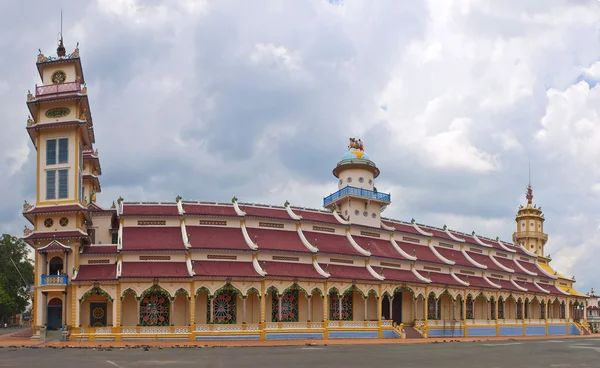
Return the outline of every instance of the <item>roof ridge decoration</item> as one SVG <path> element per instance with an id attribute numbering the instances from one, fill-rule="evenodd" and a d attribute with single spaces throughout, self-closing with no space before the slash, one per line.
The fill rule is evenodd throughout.
<path id="1" fill-rule="evenodd" d="M 254 242 L 253 242 L 248 233 L 245 224 L 242 219 L 241 225 L 241 229 L 242 231 L 243 237 L 248 247 L 252 250 L 256 250 L 258 249 L 258 245 Z"/>
<path id="2" fill-rule="evenodd" d="M 432 282 L 431 279 L 425 277 L 420 274 L 414 267 L 415 266 L 411 266 L 411 271 L 415 277 L 416 277 L 420 280 L 427 283 L 431 283 Z"/>
<path id="3" fill-rule="evenodd" d="M 240 208 L 237 202 L 239 200 L 234 196 L 232 199 L 233 207 L 237 215 L 242 217 L 246 215 L 246 213 L 240 209 Z"/>
<path id="4" fill-rule="evenodd" d="M 336 212 L 338 211 L 333 210 L 332 213 L 335 219 L 341 224 L 346 225 L 350 225 L 351 223 L 351 222 L 344 219 Z"/>
<path id="5" fill-rule="evenodd" d="M 264 277 L 265 276 L 267 275 L 267 271 L 263 270 L 258 261 L 258 259 L 256 255 L 253 255 L 252 264 L 254 269 L 259 275 Z"/>
<path id="6" fill-rule="evenodd" d="M 347 238 L 349 242 L 355 250 L 363 255 L 368 257 L 372 254 L 368 251 L 364 249 L 357 243 L 355 241 L 352 237 L 351 232 L 350 234 L 350 229 L 346 229 L 346 238 Z"/>
<path id="7" fill-rule="evenodd" d="M 514 270 L 507 267 L 502 264 L 503 263 L 498 262 L 492 254 L 489 254 L 489 256 L 494 263 L 499 267 L 505 271 L 510 273 L 514 273 Z"/>
<path id="8" fill-rule="evenodd" d="M 373 269 L 369 263 L 366 263 L 366 267 L 369 273 L 375 278 L 381 281 L 385 280 L 385 278 L 384 276 L 379 274 Z"/>
<path id="9" fill-rule="evenodd" d="M 550 292 L 550 291 L 541 287 L 537 282 L 537 281 L 534 280 L 533 283 L 535 286 L 543 292 L 549 294 Z"/>
<path id="10" fill-rule="evenodd" d="M 537 255 L 528 251 L 527 249 L 520 244 L 518 244 L 518 247 L 522 250 L 528 255 L 532 257 L 536 257 L 537 259 Z"/>
<path id="11" fill-rule="evenodd" d="M 195 272 L 193 268 L 192 262 L 190 258 L 186 257 L 186 265 L 188 273 L 191 277 L 195 276 Z"/>
<path id="12" fill-rule="evenodd" d="M 485 275 L 483 275 L 483 279 L 489 284 L 494 287 L 500 289 L 502 288 L 502 286 L 493 282 Z"/>
<path id="13" fill-rule="evenodd" d="M 420 228 L 416 223 L 414 219 L 412 219 L 411 223 L 412 225 L 421 235 L 431 237 L 433 236 L 433 234 L 425 231 Z"/>
<path id="14" fill-rule="evenodd" d="M 463 249 L 461 249 L 461 252 L 466 259 L 471 263 L 475 265 L 475 266 L 479 268 L 486 269 L 488 268 L 487 265 L 479 263 L 469 256 L 467 252 Z"/>
<path id="15" fill-rule="evenodd" d="M 387 225 L 382 222 L 384 221 L 380 221 L 380 227 L 384 229 L 384 230 L 391 231 L 395 231 L 395 228 L 392 226 L 387 226 Z"/>
<path id="16" fill-rule="evenodd" d="M 503 249 L 509 252 L 515 253 L 518 252 L 514 249 L 511 249 L 506 246 L 499 238 L 497 238 L 497 242 L 500 246 Z"/>
<path id="17" fill-rule="evenodd" d="M 393 236 L 393 232 L 391 235 L 390 233 L 390 241 L 395 250 L 401 255 L 406 258 L 410 260 L 415 261 L 417 260 L 417 257 L 412 255 L 410 255 L 403 250 L 396 242 Z"/>
<path id="18" fill-rule="evenodd" d="M 551 278 L 552 279 L 558 279 L 558 277 L 557 275 L 553 275 L 547 272 L 536 262 L 535 263 L 536 267 L 546 276 Z"/>
<path id="19" fill-rule="evenodd" d="M 179 194 L 176 198 L 176 202 L 178 210 L 180 216 L 183 216 L 185 213 L 185 211 L 183 207 L 182 198 Z"/>
<path id="20" fill-rule="evenodd" d="M 528 291 L 527 288 L 523 287 L 519 285 L 513 280 L 511 280 L 513 279 L 509 280 L 512 284 L 520 290 L 523 291 Z"/>
<path id="21" fill-rule="evenodd" d="M 72 251 L 71 248 L 61 243 L 55 239 L 54 239 L 46 245 L 42 247 L 37 249 L 38 252 L 46 249 L 53 245 L 56 245 L 60 247 L 65 248 L 65 251 Z"/>
<path id="22" fill-rule="evenodd" d="M 470 286 L 470 284 L 468 282 L 461 279 L 452 271 L 450 271 L 450 274 L 454 280 L 455 280 L 464 286 Z M 467 279 L 468 281 L 468 277 L 467 275 Z"/>
<path id="23" fill-rule="evenodd" d="M 433 252 L 435 256 L 441 260 L 443 262 L 449 265 L 455 265 L 455 261 L 450 260 L 441 255 L 435 248 L 432 244 L 431 241 L 428 245 L 429 249 Z"/>
<path id="24" fill-rule="evenodd" d="M 317 273 L 326 278 L 330 278 L 331 276 L 328 272 L 322 269 L 318 263 L 318 262 L 315 256 L 312 261 L 312 264 Z"/>
<path id="25" fill-rule="evenodd" d="M 457 237 L 449 231 L 449 230 L 446 225 L 444 225 L 443 230 L 452 240 L 463 243 L 465 242 L 465 241 L 464 237 L 463 239 Z"/>
<path id="26" fill-rule="evenodd" d="M 311 245 L 309 241 L 306 238 L 302 231 L 301 226 L 297 226 L 297 232 L 300 239 L 303 245 L 309 250 L 314 253 L 318 252 L 318 248 L 316 247 L 316 243 L 315 241 L 315 246 Z"/>
<path id="27" fill-rule="evenodd" d="M 117 247 L 118 251 L 122 250 L 123 236 L 123 224 L 124 220 L 122 218 L 119 222 L 118 237 L 118 242 Z M 119 204 L 119 208 L 121 205 L 122 204 Z"/>
<path id="28" fill-rule="evenodd" d="M 537 273 L 533 272 L 530 271 L 523 267 L 517 259 L 513 259 L 513 262 L 524 272 L 529 275 L 533 276 L 537 276 Z"/>
<path id="29" fill-rule="evenodd" d="M 295 214 L 292 210 L 289 201 L 286 200 L 285 204 L 284 202 L 284 207 L 288 215 L 289 216 L 294 220 L 301 220 L 302 218 L 302 216 Z"/>
<path id="30" fill-rule="evenodd" d="M 119 278 L 121 277 L 122 271 L 122 261 L 120 258 L 117 263 L 116 272 L 116 277 Z"/>
<path id="31" fill-rule="evenodd" d="M 476 234 L 474 230 L 471 235 L 476 242 L 480 245 L 489 248 L 493 247 L 489 244 L 484 243 Z"/>
<path id="32" fill-rule="evenodd" d="M 182 236 L 182 240 L 183 238 L 184 245 L 187 249 L 191 248 L 190 237 L 191 239 L 191 234 L 188 234 L 187 231 L 185 220 L 185 218 L 184 218 L 180 220 L 180 225 Z"/>
<path id="33" fill-rule="evenodd" d="M 23 207 L 23 211 L 24 213 L 32 211 L 35 207 L 35 205 L 32 205 L 25 200 L 24 203 Z"/>

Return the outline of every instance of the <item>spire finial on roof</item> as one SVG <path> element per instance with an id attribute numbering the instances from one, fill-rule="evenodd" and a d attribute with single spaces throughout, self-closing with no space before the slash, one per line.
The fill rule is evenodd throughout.
<path id="1" fill-rule="evenodd" d="M 529 164 L 529 182 L 527 187 L 526 198 L 529 206 L 530 204 L 531 206 L 533 197 L 531 182 L 531 173 L 530 162 Z"/>
<path id="2" fill-rule="evenodd" d="M 66 50 L 63 43 L 62 21 L 62 8 L 61 11 L 61 22 L 60 37 L 59 44 L 57 48 L 57 56 L 60 57 L 65 57 L 66 55 Z"/>

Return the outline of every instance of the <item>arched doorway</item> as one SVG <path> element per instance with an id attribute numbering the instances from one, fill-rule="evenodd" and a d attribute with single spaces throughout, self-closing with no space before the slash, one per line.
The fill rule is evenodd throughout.
<path id="1" fill-rule="evenodd" d="M 47 309 L 47 320 L 46 324 L 48 330 L 59 330 L 62 326 L 62 300 L 58 298 L 53 298 L 48 302 Z"/>
<path id="2" fill-rule="evenodd" d="M 50 260 L 49 265 L 49 270 L 48 275 L 58 275 L 60 270 L 60 274 L 64 273 L 63 268 L 63 261 L 61 257 L 55 256 Z"/>

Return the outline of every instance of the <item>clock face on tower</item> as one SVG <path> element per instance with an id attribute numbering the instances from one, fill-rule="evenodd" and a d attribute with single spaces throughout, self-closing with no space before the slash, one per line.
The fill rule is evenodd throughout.
<path id="1" fill-rule="evenodd" d="M 58 70 L 60 71 L 55 71 L 52 75 L 51 79 L 54 84 L 64 83 L 66 79 L 66 75 L 65 72 Z"/>

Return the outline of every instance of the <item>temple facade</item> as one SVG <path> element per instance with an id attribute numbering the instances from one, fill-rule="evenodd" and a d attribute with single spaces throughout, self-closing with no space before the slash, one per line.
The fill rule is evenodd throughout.
<path id="1" fill-rule="evenodd" d="M 587 296 L 574 290 L 574 279 L 565 277 L 553 270 L 544 249 L 547 240 L 542 210 L 532 203 L 533 193 L 529 185 L 525 204 L 517 210 L 515 231 L 511 242 L 480 235 L 382 217 L 382 213 L 391 202 L 391 194 L 379 192 L 374 184 L 381 171 L 365 151 L 363 141 L 354 138 L 332 172 L 338 182 L 337 191 L 323 199 L 323 210 L 296 207 L 287 202 L 281 206 L 241 203 L 235 197 L 228 203 L 190 201 L 183 198 L 157 203 L 130 202 L 120 198 L 108 209 L 96 204 L 102 171 L 94 135 L 94 126 L 78 47 L 68 55 L 61 39 L 55 56 L 38 55 L 37 68 L 42 82 L 27 94 L 27 130 L 37 151 L 36 204 L 24 203 L 23 214 L 33 228 L 26 227 L 22 238 L 35 249 L 35 282 L 32 319 L 36 338 L 45 329 L 66 329 L 72 340 L 164 340 L 332 338 L 415 338 L 449 336 L 503 336 L 589 334 L 585 310 Z"/>

